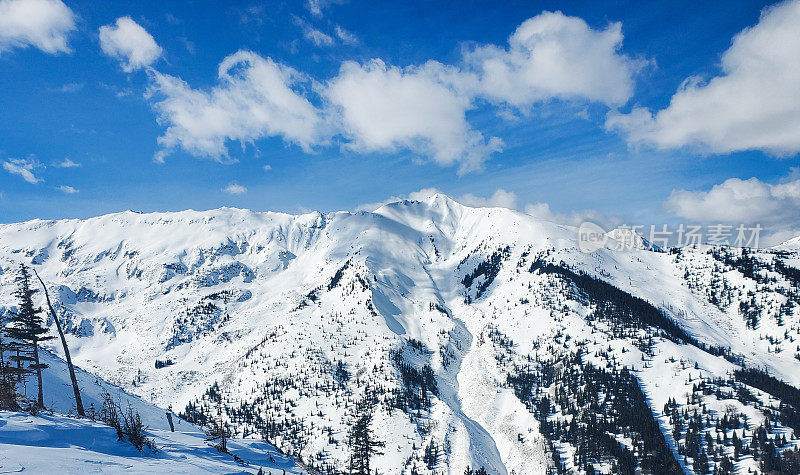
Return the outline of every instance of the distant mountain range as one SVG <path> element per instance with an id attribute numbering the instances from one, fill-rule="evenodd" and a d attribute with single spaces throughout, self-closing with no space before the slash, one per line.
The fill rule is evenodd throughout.
<path id="1" fill-rule="evenodd" d="M 77 365 L 160 407 L 171 406 L 188 420 L 202 426 L 220 407 L 239 437 L 263 438 L 323 473 L 347 472 L 353 460 L 352 427 L 368 411 L 372 438 L 382 444 L 370 463 L 382 473 L 465 473 L 466 468 L 502 474 L 623 472 L 659 473 L 792 470 L 800 424 L 800 246 L 789 242 L 777 249 L 742 249 L 708 245 L 662 250 L 642 240 L 633 249 L 614 251 L 614 239 L 631 238 L 613 231 L 606 246 L 588 254 L 578 249 L 576 228 L 540 220 L 504 208 L 468 208 L 441 194 L 425 200 L 392 202 L 372 212 L 293 215 L 235 209 L 141 214 L 128 211 L 85 220 L 35 221 L 0 225 L 0 313 L 14 307 L 13 277 L 19 262 L 34 266 L 57 298 Z"/>

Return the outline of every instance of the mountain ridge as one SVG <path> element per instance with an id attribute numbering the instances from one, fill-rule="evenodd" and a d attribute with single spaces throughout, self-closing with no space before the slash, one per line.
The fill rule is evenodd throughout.
<path id="1" fill-rule="evenodd" d="M 743 367 L 760 368 L 798 388 L 800 359 L 793 356 L 800 326 L 793 254 L 708 246 L 662 252 L 640 249 L 615 252 L 613 243 L 590 254 L 578 251 L 576 229 L 503 208 L 469 208 L 442 194 L 425 200 L 388 203 L 371 212 L 308 213 L 299 215 L 232 209 L 143 214 L 119 213 L 86 220 L 52 221 L 0 225 L 0 280 L 6 290 L 20 261 L 34 266 L 58 296 L 76 364 L 162 406 L 172 404 L 197 424 L 219 403 L 239 435 L 263 437 L 322 471 L 342 471 L 348 460 L 347 435 L 359 401 L 373 401 L 376 434 L 388 447 L 377 461 L 394 472 L 463 472 L 467 466 L 502 473 L 555 470 L 587 471 L 586 459 L 598 469 L 621 463 L 650 464 L 638 443 L 619 435 L 616 440 L 634 455 L 576 446 L 553 435 L 561 430 L 553 425 L 570 411 L 586 412 L 570 394 L 559 400 L 560 411 L 541 418 L 542 394 L 557 402 L 558 387 L 545 384 L 555 357 L 617 372 L 587 372 L 601 385 L 627 367 L 647 396 L 650 413 L 677 460 L 691 433 L 682 422 L 677 441 L 669 441 L 675 426 L 663 409 L 672 397 L 659 388 L 670 386 L 691 395 L 698 381 L 716 382 Z M 671 320 L 697 343 L 673 341 L 662 330 L 638 319 L 637 297 Z M 738 402 L 735 409 L 756 423 L 771 406 L 756 396 L 757 402 Z M 577 275 L 585 275 L 618 289 L 579 283 Z M 537 381 L 533 393 L 516 386 L 519 377 Z M 0 311 L 14 305 L 7 291 L 0 295 Z M 772 421 L 779 436 L 799 431 Z M 560 273 L 544 272 L 538 262 L 569 270 Z M 757 468 L 758 460 L 736 460 L 737 466 Z M 647 441 L 646 428 L 629 428 Z M 585 378 L 567 371 L 563 378 Z M 689 465 L 700 457 L 692 450 Z"/>

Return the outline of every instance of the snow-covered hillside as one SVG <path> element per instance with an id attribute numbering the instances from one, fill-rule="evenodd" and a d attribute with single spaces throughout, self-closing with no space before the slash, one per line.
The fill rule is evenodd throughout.
<path id="1" fill-rule="evenodd" d="M 217 451 L 205 442 L 203 433 L 197 430 L 172 432 L 162 429 L 152 429 L 147 432 L 160 450 L 156 453 L 142 453 L 129 444 L 118 441 L 114 429 L 101 423 L 44 413 L 35 416 L 0 411 L 0 473 L 25 472 L 42 474 L 65 473 L 112 473 L 193 474 L 204 473 L 255 474 L 260 469 L 273 474 L 290 473 L 294 474 L 305 473 L 285 457 L 278 454 L 265 442 L 253 440 L 237 440 L 229 442 L 229 450 L 246 460 L 249 464 L 239 464 L 230 456 Z"/>
<path id="2" fill-rule="evenodd" d="M 20 261 L 36 267 L 64 314 L 75 364 L 161 407 L 171 406 L 200 425 L 221 406 L 241 437 L 265 439 L 323 472 L 345 471 L 349 461 L 348 432 L 360 407 L 372 407 L 374 433 L 385 445 L 372 464 L 383 473 L 464 473 L 466 467 L 498 473 L 645 469 L 658 472 L 727 467 L 761 470 L 768 452 L 787 454 L 800 430 L 800 256 L 796 250 L 742 250 L 707 246 L 655 253 L 645 246 L 614 252 L 613 235 L 606 247 L 588 255 L 577 250 L 577 230 L 505 209 L 465 207 L 441 194 L 426 200 L 389 203 L 373 212 L 290 215 L 233 209 L 144 214 L 125 212 L 84 220 L 42 221 L 0 225 L 0 309 L 13 307 L 13 275 Z"/>
<path id="3" fill-rule="evenodd" d="M 148 403 L 97 377 L 79 369 L 76 375 L 88 415 L 102 410 L 105 393 L 121 408 L 131 407 L 141 418 L 147 428 L 147 434 L 157 447 L 157 452 L 146 450 L 142 453 L 126 441 L 119 441 L 115 429 L 102 423 L 74 417 L 74 404 L 71 385 L 64 360 L 45 352 L 41 361 L 48 365 L 43 376 L 47 411 L 34 416 L 29 414 L 0 411 L 0 473 L 22 472 L 39 473 L 82 473 L 89 472 L 112 473 L 243 473 L 256 473 L 260 468 L 266 473 L 306 473 L 289 458 L 281 454 L 272 446 L 260 440 L 228 440 L 228 451 L 243 462 L 238 462 L 230 455 L 220 453 L 206 442 L 204 431 L 199 427 L 173 416 L 175 432 L 170 431 L 165 410 Z M 35 391 L 31 383 L 27 386 Z"/>

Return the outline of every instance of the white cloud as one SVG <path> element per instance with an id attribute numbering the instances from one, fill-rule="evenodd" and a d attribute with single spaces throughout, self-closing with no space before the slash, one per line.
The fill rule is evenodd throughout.
<path id="1" fill-rule="evenodd" d="M 355 211 L 366 211 L 371 212 L 386 204 L 399 201 L 406 199 L 413 200 L 422 201 L 435 194 L 441 192 L 435 188 L 424 188 L 422 189 L 408 194 L 410 195 L 392 196 L 382 201 L 377 202 L 365 203 L 356 206 Z"/>
<path id="2" fill-rule="evenodd" d="M 468 193 L 454 199 L 462 204 L 472 207 L 500 207 L 512 209 L 517 209 L 517 197 L 515 193 L 507 191 L 503 189 L 498 189 L 490 197 L 483 197 Z M 439 188 L 429 187 L 411 192 L 407 195 L 393 196 L 380 202 L 362 204 L 356 207 L 356 211 L 373 211 L 386 204 L 404 200 L 423 201 L 437 194 L 444 194 Z"/>
<path id="3" fill-rule="evenodd" d="M 313 43 L 317 46 L 332 46 L 334 43 L 334 39 L 330 35 L 326 34 L 319 30 L 314 28 L 309 28 L 304 30 L 304 37 L 309 41 Z"/>
<path id="4" fill-rule="evenodd" d="M 34 175 L 33 170 L 39 166 L 39 164 L 33 160 L 17 159 L 11 159 L 3 163 L 3 168 L 11 174 L 21 176 L 27 183 L 36 184 L 43 180 Z"/>
<path id="5" fill-rule="evenodd" d="M 324 47 L 333 46 L 335 42 L 334 38 L 318 29 L 314 28 L 309 22 L 298 16 L 293 16 L 293 22 L 302 29 L 304 38 L 318 47 Z"/>
<path id="6" fill-rule="evenodd" d="M 507 48 L 490 45 L 478 46 L 464 52 L 465 60 L 480 76 L 479 93 L 494 102 L 504 102 L 517 107 L 524 107 L 553 98 L 565 100 L 585 100 L 601 102 L 610 105 L 622 105 L 633 95 L 634 82 L 633 77 L 643 64 L 620 53 L 623 36 L 620 23 L 611 23 L 603 30 L 594 30 L 581 18 L 565 16 L 560 12 L 545 12 L 523 22 L 509 38 Z"/>
<path id="7" fill-rule="evenodd" d="M 333 4 L 343 3 L 346 0 L 306 0 L 306 7 L 311 14 L 315 16 L 322 16 L 324 9 Z"/>
<path id="8" fill-rule="evenodd" d="M 272 169 L 271 165 L 267 164 L 263 166 L 263 170 L 265 171 L 269 171 L 272 170 Z"/>
<path id="9" fill-rule="evenodd" d="M 345 44 L 354 44 L 358 41 L 355 35 L 337 25 L 335 26 L 334 31 L 337 38 L 316 28 L 309 22 L 297 16 L 293 16 L 293 20 L 296 25 L 302 29 L 303 37 L 308 41 L 318 47 L 328 47 L 336 45 L 338 40 Z"/>
<path id="10" fill-rule="evenodd" d="M 79 163 L 77 163 L 66 157 L 63 161 L 54 163 L 51 165 L 57 168 L 72 168 L 79 167 L 82 165 Z"/>
<path id="11" fill-rule="evenodd" d="M 156 156 L 156 160 L 162 160 L 172 150 L 179 147 L 196 156 L 206 156 L 222 161 L 228 158 L 227 141 L 251 142 L 261 138 L 278 136 L 309 151 L 311 146 L 325 141 L 323 130 L 325 125 L 317 109 L 302 95 L 293 89 L 308 80 L 295 70 L 248 51 L 240 51 L 227 57 L 219 64 L 219 84 L 207 91 L 193 89 L 182 79 L 152 71 L 149 96 L 158 98 L 152 105 L 157 114 L 158 122 L 168 127 L 159 140 L 162 149 Z"/>
<path id="12" fill-rule="evenodd" d="M 800 179 L 793 175 L 775 184 L 767 183 L 755 178 L 745 180 L 732 178 L 714 186 L 708 191 L 673 190 L 664 204 L 666 210 L 675 215 L 697 223 L 706 224 L 724 223 L 736 226 L 740 224 L 750 226 L 761 225 L 764 231 L 761 236 L 760 245 L 774 245 L 800 235 Z"/>
<path id="13" fill-rule="evenodd" d="M 597 101 L 613 105 L 627 101 L 633 90 L 633 75 L 641 64 L 618 52 L 623 37 L 619 23 L 594 31 L 583 20 L 558 13 L 544 13 L 523 23 L 510 38 L 508 49 L 484 44 L 465 51 L 463 64 L 456 66 L 430 61 L 419 66 L 395 67 L 377 58 L 362 64 L 350 61 L 342 63 L 338 74 L 323 84 L 316 83 L 294 69 L 251 52 L 240 51 L 226 58 L 219 66 L 219 84 L 210 90 L 195 90 L 179 78 L 152 71 L 149 91 L 159 123 L 168 128 L 159 141 L 162 147 L 155 158 L 159 160 L 178 147 L 195 156 L 207 156 L 222 161 L 229 159 L 227 141 L 238 141 L 243 145 L 267 137 L 281 137 L 288 142 L 298 144 L 306 151 L 341 137 L 344 146 L 361 153 L 407 151 L 442 166 L 457 166 L 460 174 L 480 169 L 491 154 L 501 151 L 504 143 L 497 137 L 487 137 L 468 123 L 467 114 L 481 99 L 521 108 L 550 99 Z M 307 38 L 319 45 L 358 41 L 352 34 L 334 24 L 337 39 L 313 28 L 307 21 L 295 16 L 295 23 L 302 27 Z M 309 10 L 321 13 L 324 2 L 308 1 Z M 318 96 L 324 101 L 319 108 L 310 101 Z"/>
<path id="14" fill-rule="evenodd" d="M 224 192 L 230 194 L 238 195 L 239 194 L 243 194 L 247 192 L 247 188 L 234 182 L 230 184 L 222 190 Z"/>
<path id="15" fill-rule="evenodd" d="M 334 39 L 329 35 L 319 30 L 309 26 L 303 29 L 304 36 L 306 39 L 314 44 L 319 47 L 328 46 L 332 46 L 334 43 Z"/>
<path id="16" fill-rule="evenodd" d="M 442 193 L 440 190 L 434 187 L 430 187 L 428 188 L 423 188 L 419 190 L 415 191 L 409 193 L 407 198 L 396 198 L 391 201 L 397 201 L 401 199 L 406 199 L 416 201 L 422 201 L 426 200 L 434 195 Z"/>
<path id="17" fill-rule="evenodd" d="M 653 114 L 645 108 L 636 108 L 629 114 L 610 113 L 606 123 L 607 128 L 622 132 L 629 142 L 650 144 L 662 149 L 692 146 L 706 152 L 725 153 L 743 150 L 761 150 L 777 155 L 792 155 L 800 151 L 800 54 L 800 0 L 782 3 L 764 10 L 757 25 L 742 31 L 733 38 L 732 45 L 722 56 L 722 74 L 706 82 L 693 77 L 686 81 L 673 96 L 668 107 Z"/>
<path id="18" fill-rule="evenodd" d="M 621 224 L 621 219 L 607 216 L 599 211 L 593 210 L 572 211 L 568 213 L 561 213 L 551 210 L 549 203 L 539 202 L 536 203 L 529 204 L 524 207 L 525 213 L 537 219 L 548 221 L 571 226 L 578 226 L 582 223 L 587 222 L 595 223 L 605 229 L 610 230 Z"/>
<path id="19" fill-rule="evenodd" d="M 68 94 L 78 92 L 84 88 L 84 84 L 82 83 L 69 82 L 71 83 L 66 83 L 59 87 L 55 88 L 49 89 L 50 92 L 56 92 Z"/>
<path id="20" fill-rule="evenodd" d="M 697 222 L 749 223 L 776 224 L 783 223 L 796 225 L 800 224 L 800 179 L 776 184 L 765 183 L 755 178 L 744 180 L 732 178 L 712 187 L 710 191 L 673 190 L 664 207 L 673 214 Z"/>
<path id="21" fill-rule="evenodd" d="M 515 193 L 507 191 L 503 189 L 497 189 L 494 194 L 488 197 L 481 197 L 469 193 L 461 196 L 456 200 L 463 204 L 474 207 L 499 207 L 513 209 L 517 209 L 517 197 Z"/>
<path id="22" fill-rule="evenodd" d="M 263 26 L 266 8 L 266 5 L 262 4 L 260 5 L 252 5 L 242 10 L 238 10 L 240 23 L 243 25 L 250 25 L 258 27 Z"/>
<path id="23" fill-rule="evenodd" d="M 178 39 L 184 46 L 186 49 L 190 54 L 195 55 L 196 53 L 196 46 L 194 42 L 190 41 L 187 37 L 183 36 L 179 36 Z"/>
<path id="24" fill-rule="evenodd" d="M 122 17 L 117 19 L 115 25 L 107 25 L 100 27 L 99 32 L 100 45 L 103 52 L 107 55 L 121 61 L 123 70 L 129 72 L 149 66 L 162 56 L 162 49 L 147 31 L 129 17 Z"/>
<path id="25" fill-rule="evenodd" d="M 336 35 L 343 43 L 348 44 L 354 44 L 358 43 L 358 37 L 354 34 L 343 28 L 338 25 L 334 27 Z"/>
<path id="26" fill-rule="evenodd" d="M 407 148 L 418 154 L 428 156 L 441 165 L 459 164 L 461 173 L 478 169 L 491 153 L 501 150 L 502 141 L 494 136 L 486 141 L 481 133 L 472 129 L 464 117 L 471 101 L 461 95 L 443 79 L 453 71 L 438 63 L 429 63 L 422 67 L 401 69 L 389 66 L 379 60 L 373 60 L 363 66 L 349 61 L 343 64 L 338 75 L 328 83 L 324 94 L 334 107 L 344 135 L 350 140 L 350 147 L 361 152 L 394 151 L 400 148 Z"/>
<path id="27" fill-rule="evenodd" d="M 80 191 L 71 186 L 66 185 L 58 186 L 58 190 L 66 194 L 75 194 L 79 192 Z"/>
<path id="28" fill-rule="evenodd" d="M 311 13 L 316 16 L 322 16 L 322 8 L 325 3 L 323 0 L 306 0 L 306 7 L 309 11 Z"/>
<path id="29" fill-rule="evenodd" d="M 67 53 L 71 51 L 68 45 L 68 34 L 75 29 L 75 15 L 61 0 L 0 0 L 0 53 L 16 48 L 22 48 L 33 46 L 47 53 Z"/>
<path id="30" fill-rule="evenodd" d="M 524 22 L 509 39 L 508 49 L 492 45 L 477 46 L 464 51 L 464 67 L 446 66 L 432 60 L 422 66 L 402 68 L 389 66 L 377 58 L 364 64 L 344 62 L 337 77 L 328 82 L 325 95 L 334 108 L 350 147 L 361 152 L 386 151 L 390 152 L 405 148 L 445 166 L 458 163 L 460 173 L 479 169 L 488 157 L 502 148 L 502 141 L 495 137 L 487 139 L 467 123 L 466 113 L 478 98 L 522 108 L 550 99 L 599 101 L 611 105 L 625 104 L 633 92 L 633 76 L 643 64 L 620 53 L 622 39 L 621 26 L 615 23 L 602 30 L 593 30 L 580 18 L 545 12 Z"/>

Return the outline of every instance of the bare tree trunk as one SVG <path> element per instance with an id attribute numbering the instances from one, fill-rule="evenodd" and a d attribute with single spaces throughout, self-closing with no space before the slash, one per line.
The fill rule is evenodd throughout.
<path id="1" fill-rule="evenodd" d="M 42 369 L 40 363 L 38 349 L 38 341 L 33 341 L 33 349 L 34 359 L 36 367 L 37 380 L 38 386 L 37 403 L 38 409 L 44 409 L 43 396 L 43 390 Z"/>
<path id="2" fill-rule="evenodd" d="M 5 362 L 4 353 L 4 348 L 1 340 L 2 336 L 0 336 L 0 373 L 2 376 L 2 382 L 5 383 L 7 382 L 8 373 L 8 369 Z"/>
<path id="3" fill-rule="evenodd" d="M 40 282 L 44 290 L 48 307 L 56 325 L 62 344 L 74 392 L 74 396 L 76 404 L 77 414 L 82 417 L 85 417 L 85 414 L 79 388 L 76 377 L 74 367 L 71 360 L 71 356 L 68 347 L 61 325 L 52 305 L 49 296 L 46 286 L 34 268 L 34 272 L 37 278 Z"/>

